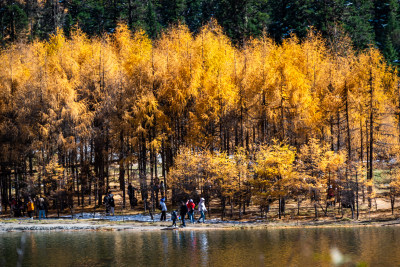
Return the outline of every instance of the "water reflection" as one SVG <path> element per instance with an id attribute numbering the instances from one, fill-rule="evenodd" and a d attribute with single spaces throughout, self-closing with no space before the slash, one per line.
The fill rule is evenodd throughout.
<path id="1" fill-rule="evenodd" d="M 208 250 L 209 246 L 208 239 L 209 232 L 199 232 L 199 249 L 201 257 L 200 258 L 200 262 L 202 266 L 206 266 L 209 260 L 208 255 Z"/>
<path id="2" fill-rule="evenodd" d="M 319 228 L 301 229 L 251 230 L 183 231 L 133 232 L 40 232 L 26 233 L 25 248 L 22 259 L 23 266 L 136 266 L 331 266 L 330 257 L 331 252 L 334 247 L 353 263 L 365 262 L 372 266 L 400 266 L 400 227 L 369 227 L 360 228 L 318 229 Z M 17 248 L 21 248 L 21 237 L 24 233 L 0 233 L 0 266 L 16 266 L 18 262 Z"/>

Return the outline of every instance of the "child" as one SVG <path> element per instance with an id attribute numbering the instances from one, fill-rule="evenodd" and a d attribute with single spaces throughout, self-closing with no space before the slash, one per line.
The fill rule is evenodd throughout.
<path id="1" fill-rule="evenodd" d="M 177 213 L 177 212 L 175 209 L 171 214 L 172 226 L 175 227 L 176 227 Z"/>

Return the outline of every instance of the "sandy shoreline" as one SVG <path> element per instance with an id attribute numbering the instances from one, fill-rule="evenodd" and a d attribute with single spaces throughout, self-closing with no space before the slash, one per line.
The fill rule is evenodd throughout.
<path id="1" fill-rule="evenodd" d="M 17 220 L 0 220 L 0 232 L 13 232 L 36 231 L 138 231 L 142 232 L 149 231 L 160 231 L 171 230 L 186 231 L 209 230 L 226 230 L 249 229 L 264 229 L 295 228 L 303 228 L 318 227 L 322 228 L 333 227 L 368 227 L 373 226 L 377 227 L 384 226 L 393 226 L 400 225 L 400 220 L 372 221 L 338 221 L 328 220 L 299 222 L 295 221 L 285 222 L 278 221 L 266 222 L 225 222 L 198 224 L 192 224 L 188 223 L 186 227 L 171 227 L 171 222 L 136 222 L 132 221 L 118 222 L 103 220 L 91 220 L 87 219 L 83 220 L 55 220 L 51 219 L 39 221 L 40 220 Z"/>

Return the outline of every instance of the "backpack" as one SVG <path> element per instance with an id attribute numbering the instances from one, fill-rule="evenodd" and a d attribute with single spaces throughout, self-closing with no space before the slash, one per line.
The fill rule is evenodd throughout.
<path id="1" fill-rule="evenodd" d="M 133 206 L 137 206 L 138 201 L 137 198 L 133 197 L 132 202 Z"/>
<path id="2" fill-rule="evenodd" d="M 111 196 L 109 200 L 109 204 L 111 207 L 115 207 L 114 198 L 112 197 Z"/>
<path id="3" fill-rule="evenodd" d="M 103 199 L 103 203 L 107 205 L 109 204 L 109 197 L 106 195 Z"/>
<path id="4" fill-rule="evenodd" d="M 171 214 L 171 218 L 172 220 L 176 220 L 177 219 L 177 215 L 176 211 L 173 211 Z"/>
<path id="5" fill-rule="evenodd" d="M 189 212 L 193 212 L 194 210 L 194 206 L 195 206 L 193 202 L 189 202 L 188 212 L 189 210 Z"/>
<path id="6" fill-rule="evenodd" d="M 39 201 L 39 210 L 45 210 L 45 205 L 44 201 L 42 202 L 43 201 Z"/>

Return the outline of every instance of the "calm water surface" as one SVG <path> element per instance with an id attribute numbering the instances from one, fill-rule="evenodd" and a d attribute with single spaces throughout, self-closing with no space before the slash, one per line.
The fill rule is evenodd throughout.
<path id="1" fill-rule="evenodd" d="M 0 233 L 0 266 L 16 266 L 18 262 L 17 248 L 22 248 L 22 255 L 20 259 L 22 266 L 231 266 L 331 266 L 330 259 L 330 252 L 333 247 L 345 254 L 345 258 L 353 263 L 366 263 L 370 266 L 400 266 L 400 227 L 369 227 L 367 228 L 324 228 L 253 230 L 179 231 L 141 232 L 52 232 Z M 354 266 L 350 264 L 345 266 Z"/>

